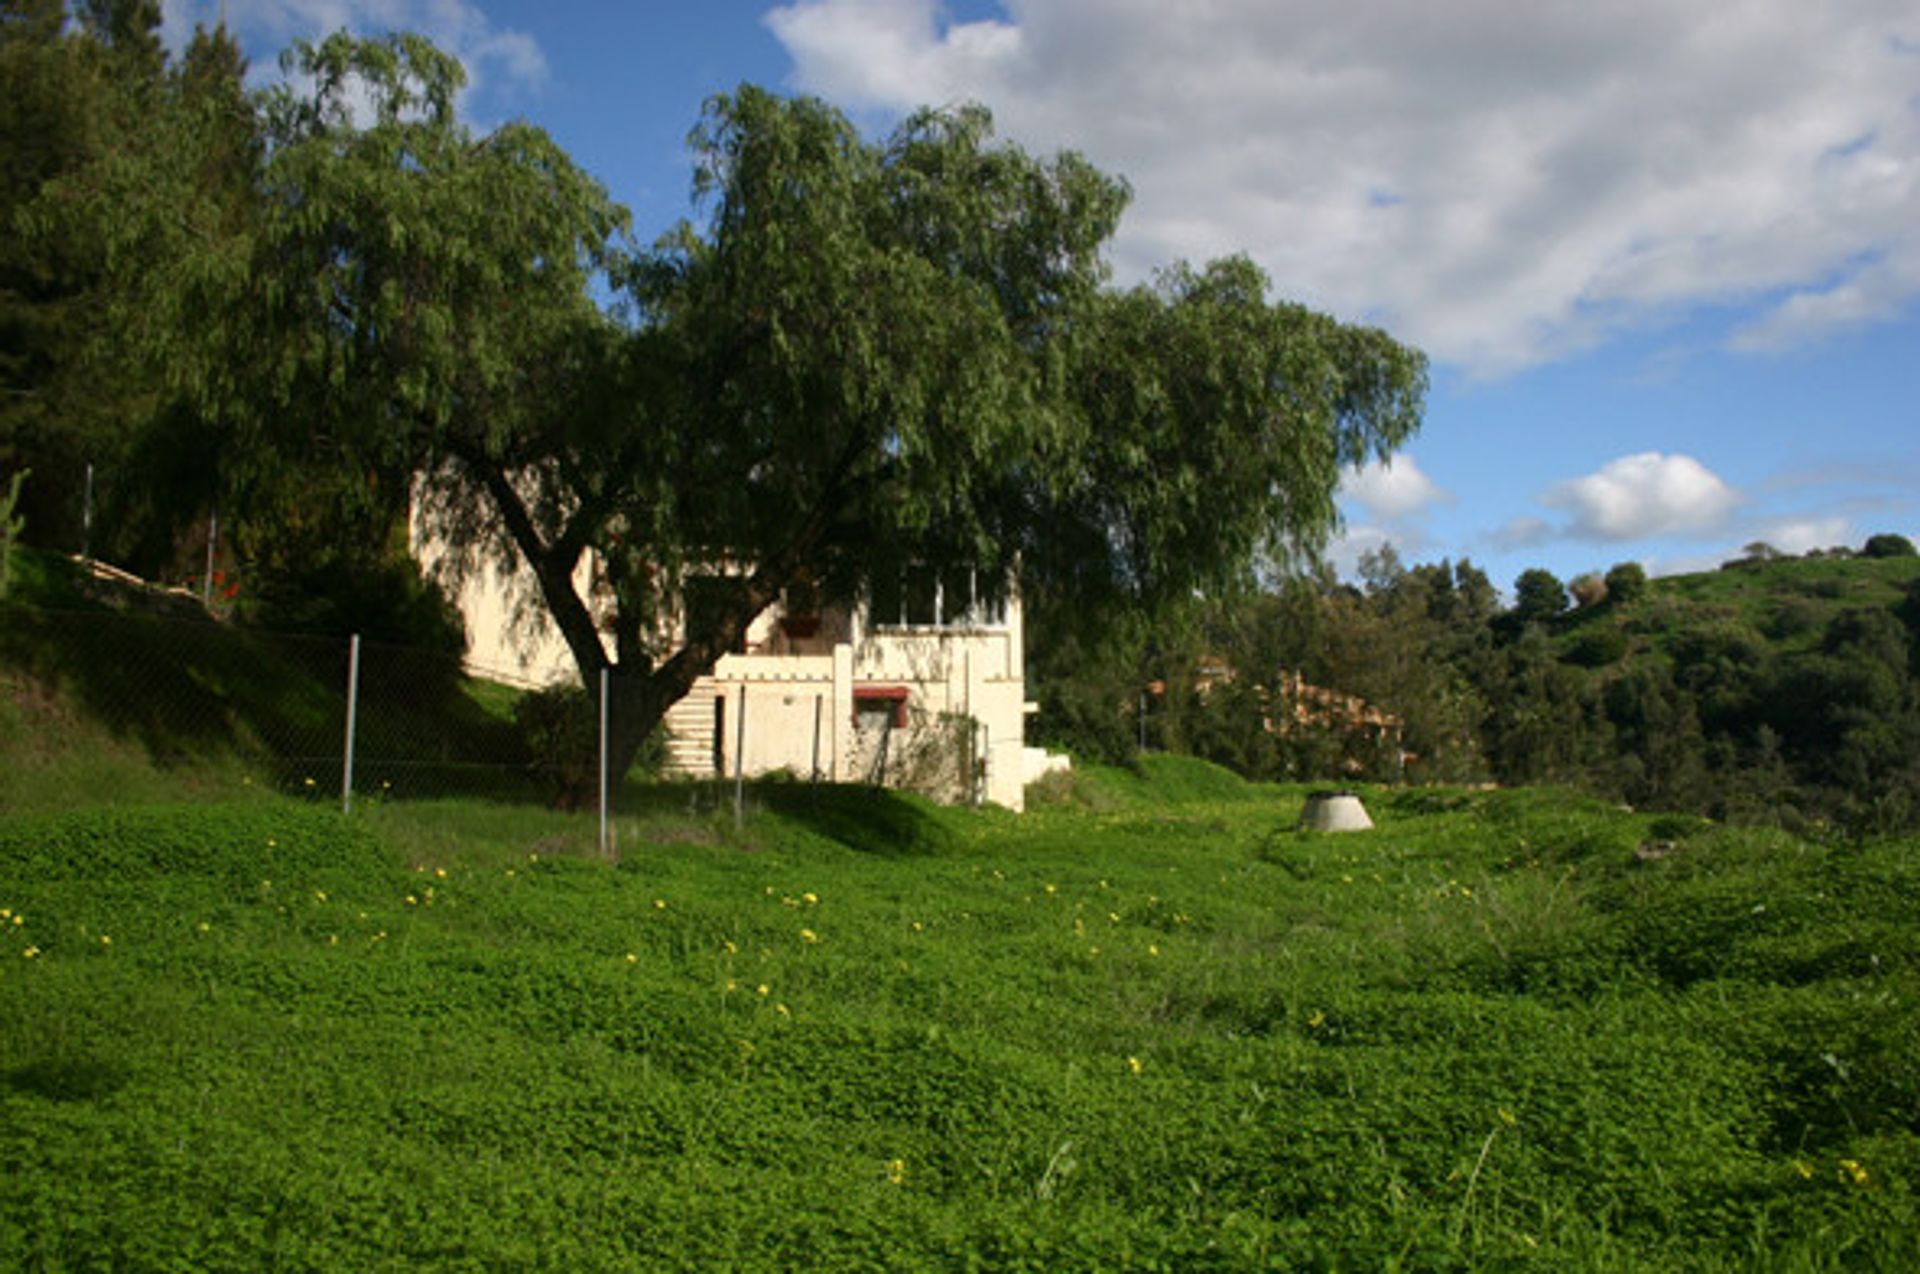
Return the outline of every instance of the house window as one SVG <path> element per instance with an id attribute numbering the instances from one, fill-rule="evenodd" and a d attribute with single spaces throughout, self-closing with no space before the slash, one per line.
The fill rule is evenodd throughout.
<path id="1" fill-rule="evenodd" d="M 982 573 L 967 567 L 940 570 L 927 566 L 911 566 L 897 576 L 875 578 L 870 586 L 870 618 L 876 627 L 895 627 L 963 629 L 1001 626 L 1007 621 L 1005 599 L 992 598 L 983 587 Z"/>
<path id="2" fill-rule="evenodd" d="M 910 692 L 907 686 L 856 686 L 854 690 L 855 721 L 857 725 L 863 715 L 887 717 L 892 728 L 903 729 L 907 724 L 907 708 Z"/>

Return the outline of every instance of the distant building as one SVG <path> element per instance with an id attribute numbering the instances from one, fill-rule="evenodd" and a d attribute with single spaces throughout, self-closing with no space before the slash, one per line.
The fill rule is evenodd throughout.
<path id="1" fill-rule="evenodd" d="M 1022 611 L 1017 593 L 996 601 L 973 573 L 925 571 L 881 588 L 855 606 L 821 606 L 797 595 L 764 611 L 750 626 L 739 649 L 724 655 L 667 714 L 668 774 L 701 777 L 787 773 L 799 778 L 913 788 L 950 802 L 987 801 L 1020 811 L 1027 783 L 1070 762 L 1024 743 L 1024 718 L 1038 707 L 1026 699 Z M 475 672 L 544 685 L 577 677 L 576 663 L 559 635 L 518 619 L 513 598 L 526 596 L 531 582 L 475 570 L 455 595 L 469 634 L 468 664 Z M 417 551 L 430 567 L 437 555 L 431 545 L 418 544 Z M 584 562 L 577 582 L 586 593 L 592 567 Z"/>

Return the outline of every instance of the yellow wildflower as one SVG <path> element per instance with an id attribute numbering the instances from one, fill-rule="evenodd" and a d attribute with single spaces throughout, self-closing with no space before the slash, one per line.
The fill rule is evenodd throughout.
<path id="1" fill-rule="evenodd" d="M 417 899 L 414 895 L 410 894 L 405 897 L 405 905 L 412 906 L 417 905 Z"/>
<path id="2" fill-rule="evenodd" d="M 770 988 L 768 984 L 762 983 L 756 987 L 757 994 L 764 997 L 770 994 Z"/>
<path id="3" fill-rule="evenodd" d="M 804 902 L 810 905 L 816 905 L 819 901 L 818 896 L 814 893 L 810 891 L 803 893 L 802 898 Z"/>
<path id="4" fill-rule="evenodd" d="M 774 1007 L 776 1012 L 782 1016 L 790 1018 L 791 1014 L 787 1006 L 783 1003 L 776 1003 Z"/>
<path id="5" fill-rule="evenodd" d="M 99 937 L 100 943 L 103 947 L 111 946 L 112 942 L 110 936 L 103 934 Z"/>
<path id="6" fill-rule="evenodd" d="M 1043 886 L 1045 891 L 1049 895 L 1057 893 L 1057 886 L 1052 883 L 1048 883 Z"/>
<path id="7" fill-rule="evenodd" d="M 1324 1024 L 1325 1020 L 1325 1016 L 1323 1011 L 1316 1009 L 1309 1017 L 1306 1024 L 1311 1028 L 1317 1028 Z"/>
<path id="8" fill-rule="evenodd" d="M 1151 943 L 1147 949 L 1149 956 L 1157 957 L 1160 953 L 1158 946 Z"/>
<path id="9" fill-rule="evenodd" d="M 663 899 L 656 898 L 653 902 L 655 909 L 662 910 L 667 909 L 667 902 Z"/>
<path id="10" fill-rule="evenodd" d="M 906 1167 L 903 1159 L 896 1158 L 889 1161 L 887 1168 L 888 1182 L 896 1186 L 904 1184 Z"/>
<path id="11" fill-rule="evenodd" d="M 210 932 L 211 926 L 209 922 L 203 920 L 196 925 L 197 932 L 204 933 Z"/>
<path id="12" fill-rule="evenodd" d="M 625 957 L 626 962 L 630 964 L 637 963 L 638 957 L 636 953 L 632 952 L 628 952 Z"/>
<path id="13" fill-rule="evenodd" d="M 1847 1178 L 1856 1186 L 1864 1186 L 1868 1184 L 1870 1179 L 1868 1171 L 1855 1159 L 1841 1159 L 1840 1166 Z"/>
<path id="14" fill-rule="evenodd" d="M 1131 1073 L 1137 1076 L 1143 1073 L 1144 1065 L 1140 1058 L 1134 1056 L 1128 1056 L 1127 1061 L 1128 1067 Z"/>
<path id="15" fill-rule="evenodd" d="M 40 949 L 36 946 L 30 945 L 22 951 L 22 957 L 30 960 L 38 957 L 41 953 Z"/>
<path id="16" fill-rule="evenodd" d="M 738 953 L 738 946 L 731 940 L 724 940 L 723 947 L 727 954 L 732 955 Z"/>
<path id="17" fill-rule="evenodd" d="M 1814 1175 L 1814 1169 L 1813 1165 L 1803 1160 L 1795 1158 L 1792 1162 L 1793 1166 L 1804 1179 L 1811 1179 Z"/>
<path id="18" fill-rule="evenodd" d="M 818 940 L 818 935 L 810 929 L 803 928 L 799 931 L 799 935 L 804 942 L 809 943 L 816 943 Z"/>

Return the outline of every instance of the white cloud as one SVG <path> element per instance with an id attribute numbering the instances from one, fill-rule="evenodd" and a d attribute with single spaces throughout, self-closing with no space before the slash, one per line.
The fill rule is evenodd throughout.
<path id="1" fill-rule="evenodd" d="M 365 36 L 411 31 L 425 36 L 441 49 L 458 57 L 466 69 L 469 84 L 462 101 L 484 94 L 504 101 L 544 85 L 548 75 L 547 62 L 535 39 L 523 32 L 496 27 L 475 0 L 254 0 L 227 6 L 228 27 L 256 59 L 252 69 L 255 80 L 279 78 L 275 57 L 295 39 L 316 40 L 343 28 Z M 183 48 L 196 24 L 210 29 L 220 20 L 219 0 L 171 0 L 163 9 L 163 39 L 171 48 Z"/>
<path id="2" fill-rule="evenodd" d="M 1920 118 L 1910 101 L 1920 64 L 1920 14 L 1909 0 L 1736 0 L 1708 6 L 1632 0 L 1602 5 L 1370 0 L 1332 7 L 1301 0 L 1222 0 L 1172 7 L 1159 0 L 1005 0 L 1002 19 L 948 23 L 940 0 L 795 0 L 766 19 L 794 59 L 793 82 L 851 107 L 886 111 L 971 98 L 988 103 L 1007 132 L 1034 148 L 1074 147 L 1131 180 L 1137 196 L 1115 248 L 1121 276 L 1136 279 L 1161 262 L 1246 249 L 1268 269 L 1280 291 L 1349 317 L 1378 321 L 1441 358 L 1492 374 L 1574 352 L 1625 328 L 1663 323 L 1704 305 L 1768 305 L 1730 338 L 1738 348 L 1767 350 L 1900 313 L 1920 292 Z"/>
<path id="3" fill-rule="evenodd" d="M 1422 472 L 1412 457 L 1403 453 L 1381 461 L 1374 461 L 1343 471 L 1338 494 L 1361 506 L 1371 518 L 1386 522 L 1398 522 L 1413 516 L 1438 503 L 1449 501 L 1452 496 Z"/>
<path id="4" fill-rule="evenodd" d="M 1363 556 L 1388 548 L 1417 552 L 1419 546 L 1398 541 L 1384 528 L 1374 525 L 1357 525 L 1342 528 L 1328 545 L 1323 556 L 1325 561 L 1339 578 L 1354 579 L 1359 576 L 1359 563 Z"/>
<path id="5" fill-rule="evenodd" d="M 1785 554 L 1800 555 L 1812 549 L 1823 549 L 1840 545 L 1856 545 L 1863 537 L 1857 537 L 1851 519 L 1842 516 L 1783 518 L 1761 524 L 1753 538 L 1766 543 Z"/>
<path id="6" fill-rule="evenodd" d="M 1542 504 L 1566 510 L 1573 519 L 1564 534 L 1577 539 L 1620 541 L 1710 532 L 1722 526 L 1739 503 L 1739 495 L 1715 474 L 1691 456 L 1645 452 L 1613 460 L 1594 473 L 1559 484 L 1542 497 Z"/>
<path id="7" fill-rule="evenodd" d="M 1531 516 L 1519 516 L 1510 520 L 1491 534 L 1491 542 L 1496 550 L 1505 552 L 1534 547 L 1547 543 L 1555 537 L 1555 531 L 1551 524 L 1543 519 Z"/>

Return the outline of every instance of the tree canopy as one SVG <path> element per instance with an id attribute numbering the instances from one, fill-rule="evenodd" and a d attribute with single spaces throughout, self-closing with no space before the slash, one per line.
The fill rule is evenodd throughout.
<path id="1" fill-rule="evenodd" d="M 218 438 L 222 481 L 256 494 L 290 472 L 346 474 L 352 489 L 412 493 L 446 543 L 531 568 L 539 603 L 588 677 L 608 668 L 617 699 L 616 753 L 630 749 L 784 588 L 802 582 L 843 597 L 904 564 L 969 565 L 1002 579 L 1017 561 L 1028 594 L 1063 609 L 1149 611 L 1250 579 L 1258 563 L 1312 554 L 1330 531 L 1339 467 L 1392 451 L 1418 427 L 1425 361 L 1382 333 L 1267 300 L 1268 280 L 1246 259 L 1169 267 L 1149 284 L 1114 290 L 1102 252 L 1127 202 L 1126 186 L 1070 152 L 1042 159 L 996 139 L 984 109 L 924 110 L 872 141 L 824 102 L 746 87 L 710 100 L 691 136 L 696 216 L 647 248 L 630 241 L 627 214 L 541 130 L 520 121 L 477 135 L 457 118 L 460 65 L 416 36 L 360 41 L 342 34 L 289 53 L 290 81 L 259 99 L 243 217 L 163 208 L 192 194 L 166 182 L 164 201 L 101 186 L 102 223 L 125 240 L 164 219 L 191 227 L 129 263 L 119 311 L 130 343 Z M 692 574 L 731 568 L 682 643 L 663 637 Z M 597 597 L 576 586 L 575 567 L 591 559 Z"/>

